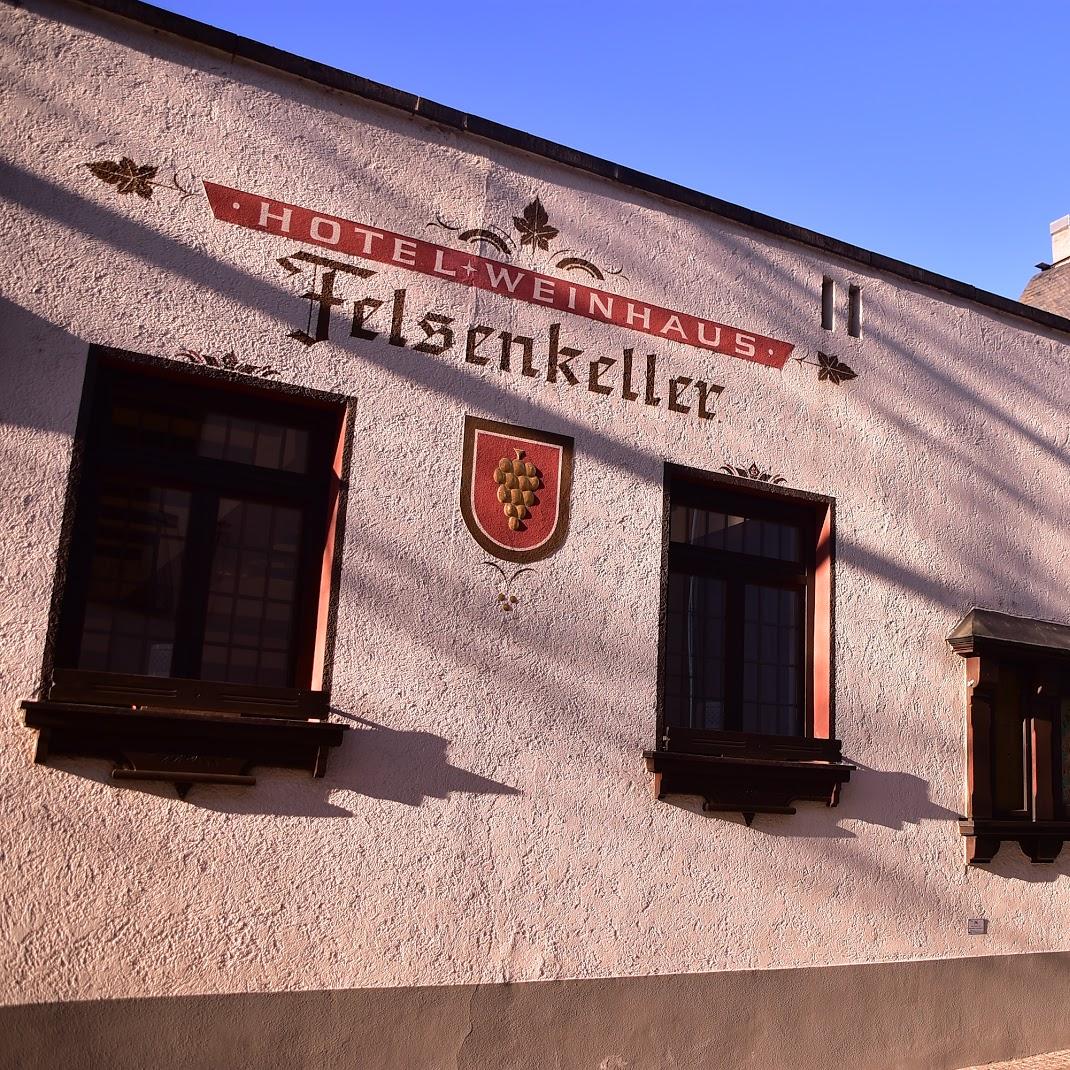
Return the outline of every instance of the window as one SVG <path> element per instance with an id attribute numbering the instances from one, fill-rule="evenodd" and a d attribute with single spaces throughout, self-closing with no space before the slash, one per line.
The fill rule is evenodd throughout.
<path id="1" fill-rule="evenodd" d="M 812 566 L 804 556 L 802 532 L 809 518 L 778 503 L 720 494 L 712 509 L 694 503 L 710 496 L 681 489 L 674 495 L 671 513 L 665 671 L 665 718 L 668 729 L 727 730 L 783 735 L 805 736 L 806 617 Z"/>
<path id="2" fill-rule="evenodd" d="M 966 818 L 959 824 L 966 841 L 966 862 L 973 864 L 991 862 L 1003 841 L 1016 840 L 1033 862 L 1053 862 L 1070 834 L 1070 625 L 1027 619 L 989 610 L 972 609 L 947 639 L 952 648 L 966 659 L 968 780 Z"/>
<path id="3" fill-rule="evenodd" d="M 759 481 L 715 476 L 672 466 L 667 471 L 667 534 L 659 698 L 659 746 L 652 759 L 661 771 L 691 769 L 689 776 L 660 777 L 659 794 L 667 794 L 674 782 L 681 793 L 703 794 L 709 809 L 742 809 L 746 812 L 794 812 L 786 795 L 799 787 L 798 769 L 774 791 L 767 775 L 745 762 L 800 761 L 823 763 L 826 772 L 834 766 L 835 785 L 813 783 L 810 795 L 830 801 L 851 769 L 839 761 L 839 743 L 831 737 L 831 626 L 832 500 L 790 492 Z M 680 761 L 682 754 L 724 759 L 715 768 Z M 703 768 L 715 779 L 704 790 L 684 792 L 679 785 L 694 788 Z M 730 758 L 746 763 L 728 768 Z"/>
<path id="4" fill-rule="evenodd" d="M 46 675 L 48 702 L 134 709 L 145 724 L 155 710 L 183 710 L 301 719 L 326 719 L 326 643 L 335 536 L 340 516 L 344 405 L 326 396 L 288 394 L 234 378 L 215 378 L 97 353 L 91 360 L 80 425 L 81 459 L 72 469 L 74 509 L 65 580 L 57 592 L 58 628 Z"/>

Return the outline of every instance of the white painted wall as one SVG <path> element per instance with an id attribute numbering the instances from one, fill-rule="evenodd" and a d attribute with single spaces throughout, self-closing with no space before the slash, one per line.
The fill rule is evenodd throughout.
<path id="1" fill-rule="evenodd" d="M 963 667 L 943 638 L 971 604 L 1068 622 L 1068 338 L 657 199 L 194 48 L 70 4 L 3 9 L 3 312 L 0 798 L 0 983 L 6 1003 L 83 998 L 735 970 L 1070 948 L 1069 851 L 1053 866 L 1033 867 L 1009 844 L 989 869 L 964 869 L 958 829 L 965 780 Z M 168 786 L 113 786 L 104 763 L 69 761 L 37 767 L 18 705 L 37 686 L 74 425 L 90 342 L 171 358 L 186 346 L 279 368 L 281 379 L 357 398 L 354 472 L 345 542 L 333 705 L 359 724 L 321 779 L 265 768 L 253 790 L 198 787 L 182 802 Z M 466 363 L 458 351 L 436 358 L 352 338 L 340 313 L 328 341 L 307 349 L 286 336 L 306 321 L 305 279 L 288 278 L 275 262 L 296 244 L 215 222 L 202 195 L 119 196 L 82 165 L 125 155 L 185 181 L 192 175 L 440 242 L 435 213 L 457 224 L 505 223 L 537 194 L 570 247 L 628 273 L 621 291 L 789 340 L 811 361 L 819 346 L 854 367 L 859 379 L 836 387 L 794 361 L 781 372 L 665 342 L 653 346 L 672 367 L 725 385 L 712 423 Z M 759 817 L 753 826 L 653 800 L 640 752 L 653 743 L 663 460 L 710 469 L 755 461 L 796 487 L 837 497 L 837 733 L 859 768 L 836 811 L 805 803 L 796 817 Z M 572 531 L 563 549 L 519 582 L 520 611 L 509 619 L 497 609 L 494 576 L 456 508 L 464 412 L 576 436 Z M 340 283 L 349 298 L 407 287 L 410 306 L 545 339 L 550 322 L 592 357 L 645 341 L 636 335 L 387 267 L 373 280 Z M 823 274 L 864 289 L 864 338 L 820 330 L 820 284 Z M 967 937 L 967 917 L 989 917 L 989 936 Z"/>

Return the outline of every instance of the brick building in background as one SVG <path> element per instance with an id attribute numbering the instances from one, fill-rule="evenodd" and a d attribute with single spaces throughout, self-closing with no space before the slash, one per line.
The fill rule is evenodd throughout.
<path id="1" fill-rule="evenodd" d="M 1019 303 L 132 1 L 31 3 L 3 9 L 5 112 L 3 347 L 3 685 L 0 1064 L 13 1067 L 269 1066 L 438 1068 L 955 1067 L 1069 1046 L 1070 672 L 1067 233 Z"/>
<path id="2" fill-rule="evenodd" d="M 1062 316 L 1070 316 L 1070 214 L 1053 222 L 1050 228 L 1052 239 L 1052 264 L 1039 264 L 1040 271 L 1030 280 L 1022 294 L 1021 300 L 1025 303 Z"/>

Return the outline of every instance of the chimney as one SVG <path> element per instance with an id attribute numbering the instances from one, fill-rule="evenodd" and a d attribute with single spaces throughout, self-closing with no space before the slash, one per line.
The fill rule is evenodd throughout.
<path id="1" fill-rule="evenodd" d="M 1052 242 L 1052 264 L 1043 263 L 1036 265 L 1040 270 L 1028 283 L 1019 299 L 1024 303 L 1066 318 L 1070 320 L 1070 215 L 1066 215 L 1050 224 L 1050 231 Z"/>
<path id="2" fill-rule="evenodd" d="M 1050 230 L 1052 245 L 1052 262 L 1053 266 L 1070 257 L 1070 215 L 1066 215 L 1050 224 Z"/>

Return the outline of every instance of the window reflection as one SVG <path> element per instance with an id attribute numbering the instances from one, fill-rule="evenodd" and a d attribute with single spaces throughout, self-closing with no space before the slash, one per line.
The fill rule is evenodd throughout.
<path id="1" fill-rule="evenodd" d="M 90 567 L 88 596 L 78 665 L 83 669 L 158 676 L 171 675 L 183 560 L 189 520 L 191 495 L 184 491 L 156 486 L 125 485 L 110 479 L 101 489 L 100 510 Z"/>

